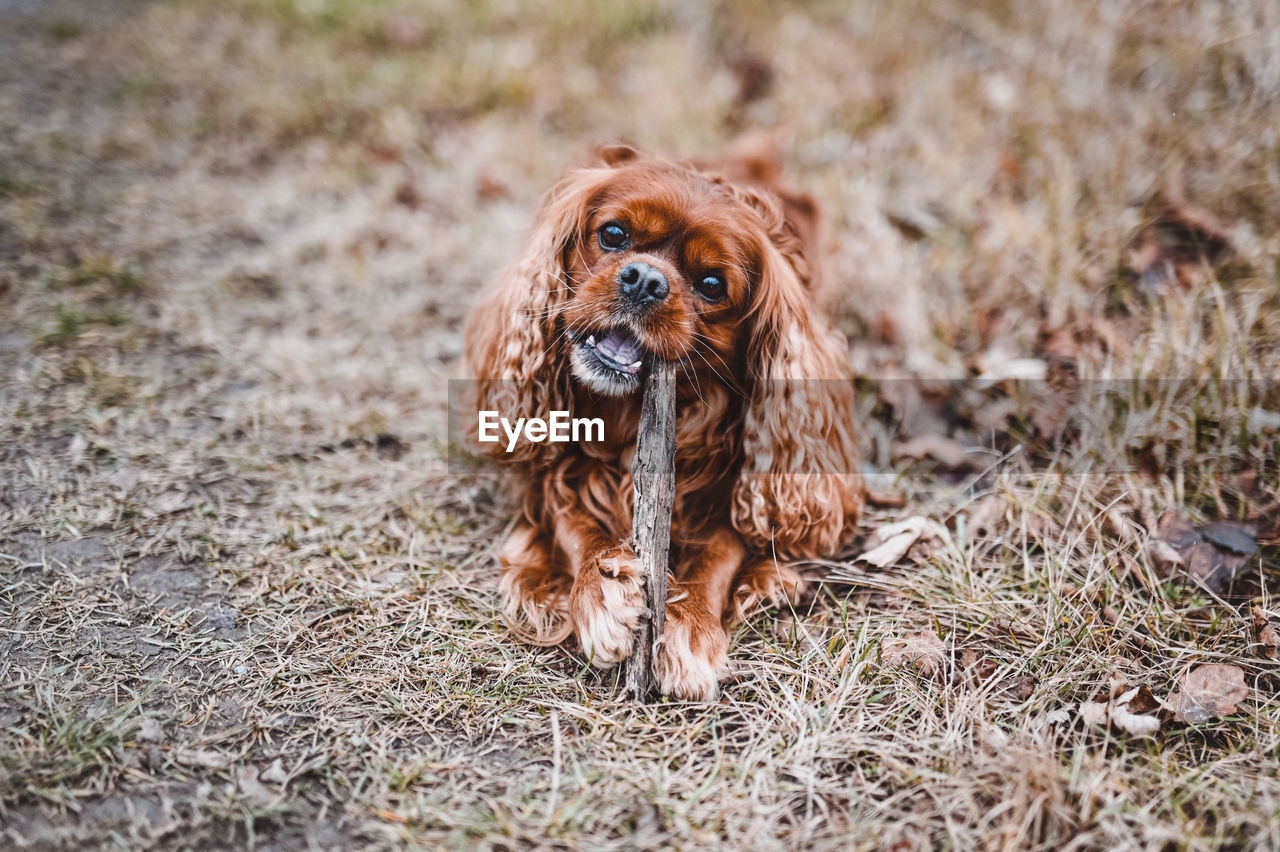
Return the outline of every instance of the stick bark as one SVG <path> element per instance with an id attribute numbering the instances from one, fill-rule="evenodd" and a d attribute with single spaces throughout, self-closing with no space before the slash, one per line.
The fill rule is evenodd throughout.
<path id="1" fill-rule="evenodd" d="M 664 629 L 672 509 L 675 491 L 676 395 L 675 364 L 657 360 L 650 370 L 645 386 L 632 470 L 634 494 L 632 544 L 644 572 L 646 587 L 646 602 L 650 617 L 642 620 L 633 635 L 632 653 L 626 665 L 626 688 L 629 695 L 639 702 L 647 701 L 653 693 L 656 682 L 652 669 L 653 650 Z"/>

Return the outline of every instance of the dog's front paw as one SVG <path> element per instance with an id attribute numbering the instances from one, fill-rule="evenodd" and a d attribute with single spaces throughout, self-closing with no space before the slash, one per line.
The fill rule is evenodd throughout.
<path id="1" fill-rule="evenodd" d="M 633 633 L 646 612 L 642 570 L 635 554 L 629 547 L 618 547 L 600 554 L 582 569 L 574 582 L 570 600 L 570 612 L 575 632 L 584 653 L 593 665 L 604 668 L 625 660 L 631 653 Z"/>
<path id="2" fill-rule="evenodd" d="M 728 669 L 728 638 L 720 622 L 705 609 L 686 599 L 668 603 L 662 641 L 655 647 L 653 666 L 660 690 L 663 694 L 684 700 L 710 701 L 718 695 L 718 682 Z"/>

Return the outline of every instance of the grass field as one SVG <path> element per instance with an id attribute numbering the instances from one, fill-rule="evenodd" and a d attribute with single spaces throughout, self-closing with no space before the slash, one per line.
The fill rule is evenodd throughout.
<path id="1" fill-rule="evenodd" d="M 842 3 L 369 0 L 0 0 L 0 846 L 19 848 L 513 848 L 1280 849 L 1280 668 L 1252 614 L 1280 628 L 1280 8 L 1271 2 Z M 493 546 L 508 523 L 502 479 L 449 473 L 445 413 L 449 379 L 460 377 L 461 327 L 478 289 L 515 253 L 541 192 L 595 143 L 623 139 L 672 155 L 708 154 L 762 129 L 776 135 L 792 182 L 815 193 L 828 217 L 830 302 L 859 375 L 872 487 L 900 499 L 869 511 L 859 537 L 916 515 L 946 530 L 880 571 L 854 560 L 863 544 L 808 572 L 827 578 L 795 607 L 756 615 L 733 636 L 734 674 L 717 703 L 634 706 L 572 650 L 522 647 L 499 621 Z M 1080 708 L 1122 682 L 1166 702 L 1197 665 L 1239 668 L 1247 697 L 1198 724 L 1168 718 L 1147 736 L 1081 719 Z M 1220 591 L 1188 583 L 1152 543 L 1163 513 L 1242 525 L 1258 544 Z M 947 379 L 1035 374 L 1073 410 L 1065 414 L 948 395 Z M 943 431 L 971 452 L 960 461 L 903 449 L 902 440 Z"/>

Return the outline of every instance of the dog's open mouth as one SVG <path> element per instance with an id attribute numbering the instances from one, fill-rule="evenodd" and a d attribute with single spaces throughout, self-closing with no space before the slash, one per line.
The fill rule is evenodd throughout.
<path id="1" fill-rule="evenodd" d="M 649 354 L 632 332 L 622 328 L 617 328 L 581 334 L 576 340 L 573 359 L 577 376 L 589 385 L 602 392 L 612 394 L 626 393 L 637 388 Z"/>
<path id="2" fill-rule="evenodd" d="M 586 335 L 581 344 L 590 350 L 603 365 L 611 369 L 637 376 L 643 365 L 645 351 L 639 342 L 626 330 L 611 330 L 609 331 Z"/>

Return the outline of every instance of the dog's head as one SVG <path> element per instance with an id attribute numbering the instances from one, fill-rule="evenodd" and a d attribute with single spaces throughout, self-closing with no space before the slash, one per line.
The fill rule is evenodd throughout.
<path id="1" fill-rule="evenodd" d="M 603 168 L 571 173 L 561 187 L 561 199 L 574 225 L 561 251 L 566 287 L 559 315 L 573 378 L 595 391 L 615 396 L 634 392 L 654 357 L 677 362 L 688 372 L 719 374 L 723 380 L 733 380 L 744 321 L 762 283 L 763 251 L 769 241 L 762 220 L 741 194 L 718 180 L 673 162 L 616 157 Z"/>

